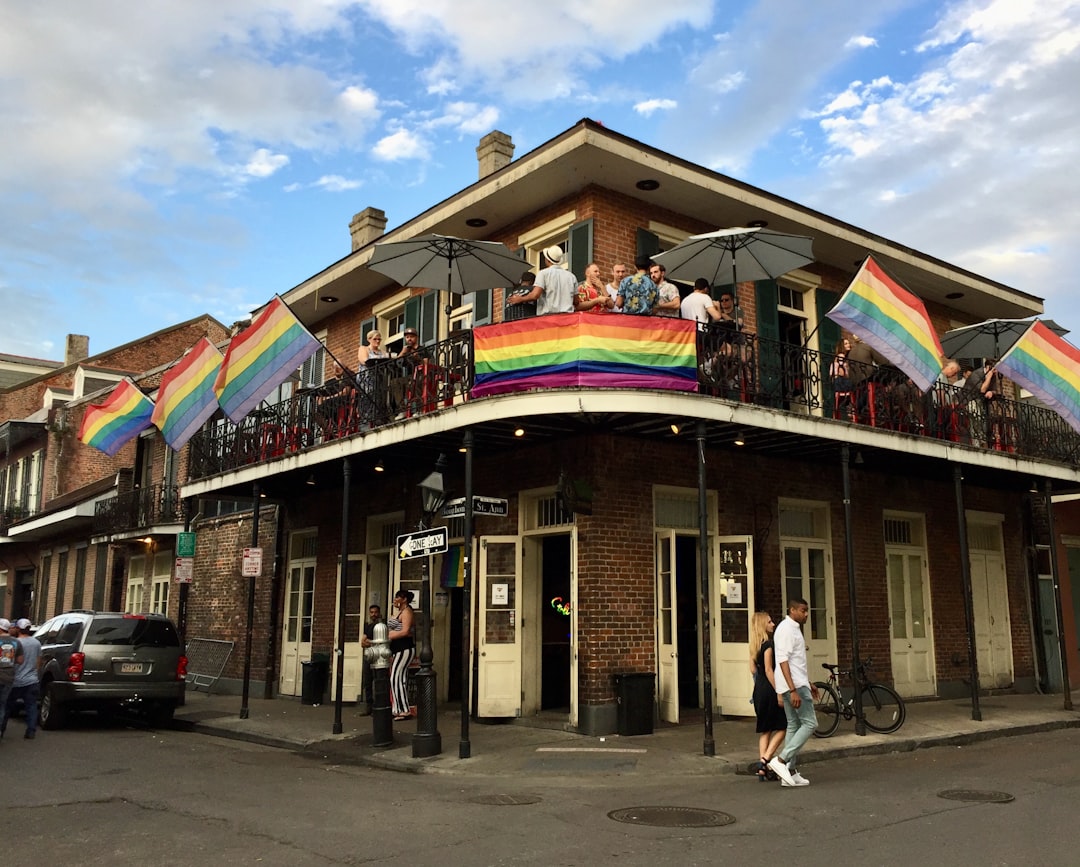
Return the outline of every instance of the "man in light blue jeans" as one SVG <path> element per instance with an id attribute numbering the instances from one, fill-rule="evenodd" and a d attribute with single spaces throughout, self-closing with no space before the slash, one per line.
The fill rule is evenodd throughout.
<path id="1" fill-rule="evenodd" d="M 769 766 L 780 778 L 783 787 L 796 787 L 809 786 L 809 781 L 796 770 L 798 754 L 805 743 L 818 726 L 814 706 L 817 690 L 808 679 L 806 646 L 802 628 L 809 616 L 808 603 L 803 599 L 789 599 L 787 616 L 774 631 L 775 681 L 777 693 L 782 695 L 788 723 L 783 749 L 769 761 Z"/>

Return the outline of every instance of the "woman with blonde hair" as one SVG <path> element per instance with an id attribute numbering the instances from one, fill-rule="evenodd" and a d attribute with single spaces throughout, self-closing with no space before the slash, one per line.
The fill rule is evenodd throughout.
<path id="1" fill-rule="evenodd" d="M 760 765 L 754 763 L 759 781 L 763 782 L 773 777 L 767 766 L 769 761 L 778 751 L 784 739 L 787 727 L 786 713 L 782 701 L 775 688 L 774 672 L 775 662 L 772 636 L 775 626 L 769 614 L 765 612 L 756 612 L 752 618 L 749 646 L 750 656 L 750 669 L 754 679 L 753 702 L 757 719 L 756 730 L 759 735 Z"/>

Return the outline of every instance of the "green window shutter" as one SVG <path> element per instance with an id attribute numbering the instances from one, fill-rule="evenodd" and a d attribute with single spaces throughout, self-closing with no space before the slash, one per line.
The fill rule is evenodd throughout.
<path id="1" fill-rule="evenodd" d="M 439 294 L 436 290 L 421 296 L 421 304 L 420 323 L 417 327 L 419 334 L 419 341 L 423 346 L 437 341 L 437 326 L 439 307 Z"/>
<path id="2" fill-rule="evenodd" d="M 779 340 L 778 301 L 778 291 L 776 282 L 772 280 L 755 281 L 755 287 L 758 345 L 759 387 L 762 393 L 776 401 L 782 401 L 783 361 Z"/>
<path id="3" fill-rule="evenodd" d="M 636 231 L 636 254 L 635 258 L 643 256 L 651 257 L 660 252 L 660 239 L 655 233 L 639 227 Z M 633 263 L 627 263 L 631 266 L 629 269 L 632 274 L 635 269 Z"/>
<path id="4" fill-rule="evenodd" d="M 92 605 L 94 610 L 104 610 L 105 604 L 106 570 L 108 550 L 108 545 L 97 545 L 96 553 L 93 584 Z"/>
<path id="5" fill-rule="evenodd" d="M 472 320 L 474 326 L 492 323 L 492 301 L 493 289 L 482 289 L 471 294 L 472 300 Z"/>
<path id="6" fill-rule="evenodd" d="M 366 344 L 366 335 L 372 330 L 378 330 L 378 323 L 376 317 L 371 317 L 361 322 L 358 339 L 358 344 L 362 346 Z"/>
<path id="7" fill-rule="evenodd" d="M 406 328 L 416 328 L 419 333 L 421 313 L 421 296 L 412 296 L 405 301 L 404 308 L 404 323 Z"/>
<path id="8" fill-rule="evenodd" d="M 593 222 L 591 218 L 573 225 L 570 229 L 568 236 L 568 259 L 571 272 L 580 279 L 584 279 L 584 273 L 587 266 L 593 259 Z"/>
<path id="9" fill-rule="evenodd" d="M 834 307 L 838 299 L 838 293 L 819 288 L 815 292 L 815 301 L 818 325 L 817 326 L 820 352 L 827 354 L 832 354 L 841 337 L 841 329 L 839 325 L 826 317 L 827 313 Z"/>

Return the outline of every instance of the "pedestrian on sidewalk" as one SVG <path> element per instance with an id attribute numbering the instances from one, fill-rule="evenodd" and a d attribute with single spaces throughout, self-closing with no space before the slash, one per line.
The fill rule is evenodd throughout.
<path id="1" fill-rule="evenodd" d="M 7 710 L 8 716 L 19 700 L 23 700 L 26 725 L 25 739 L 34 739 L 37 732 L 39 692 L 39 673 L 41 645 L 31 634 L 31 620 L 22 617 L 14 624 L 11 634 L 19 638 L 22 651 L 22 660 L 16 667 L 13 683 L 8 696 Z"/>
<path id="2" fill-rule="evenodd" d="M 809 682 L 807 662 L 807 649 L 802 629 L 809 616 L 808 603 L 803 598 L 789 599 L 787 616 L 775 630 L 773 638 L 776 667 L 774 671 L 776 692 L 783 697 L 787 723 L 785 742 L 782 750 L 769 761 L 768 765 L 780 778 L 784 787 L 808 786 L 810 782 L 797 771 L 797 761 L 799 753 L 807 740 L 818 726 L 813 702 L 817 697 L 817 688 Z"/>
<path id="3" fill-rule="evenodd" d="M 13 628 L 9 620 L 0 617 L 0 736 L 1 738 L 7 721 L 7 706 L 8 696 L 12 688 L 17 667 L 22 661 L 22 649 L 21 644 L 16 636 L 11 635 Z"/>
<path id="4" fill-rule="evenodd" d="M 415 655 L 414 622 L 414 612 L 411 606 L 414 595 L 413 591 L 401 589 L 395 595 L 393 602 L 396 614 L 387 619 L 389 647 L 392 654 L 390 674 L 392 710 L 396 721 L 403 721 L 415 715 L 410 706 L 407 679 L 409 667 Z"/>
<path id="5" fill-rule="evenodd" d="M 751 657 L 750 668 L 754 679 L 753 700 L 756 717 L 756 730 L 758 734 L 760 764 L 757 769 L 758 780 L 762 782 L 778 778 L 768 767 L 769 762 L 779 749 L 784 739 L 787 726 L 787 720 L 782 697 L 777 693 L 774 673 L 775 657 L 773 640 L 774 622 L 767 612 L 756 612 L 752 617 L 750 648 Z"/>
<path id="6" fill-rule="evenodd" d="M 365 707 L 361 710 L 361 715 L 371 715 L 373 707 L 373 672 L 366 654 L 362 655 L 362 693 Z M 368 619 L 363 625 L 363 634 L 361 642 L 363 648 L 369 647 L 374 637 L 374 626 L 382 622 L 381 609 L 379 605 L 373 604 L 368 607 Z"/>

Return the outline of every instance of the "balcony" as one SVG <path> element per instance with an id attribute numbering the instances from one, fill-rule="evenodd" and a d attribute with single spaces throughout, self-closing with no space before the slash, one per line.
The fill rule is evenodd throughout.
<path id="1" fill-rule="evenodd" d="M 720 401 L 755 406 L 825 423 L 863 426 L 887 433 L 924 438 L 1074 466 L 1080 461 L 1080 437 L 1057 413 L 1036 404 L 999 398 L 990 401 L 956 386 L 940 385 L 923 395 L 895 368 L 868 368 L 860 372 L 852 361 L 848 372 L 861 385 L 836 394 L 828 375 L 834 356 L 751 334 L 714 329 L 699 329 L 696 341 L 697 383 L 695 397 L 703 401 Z M 237 425 L 221 418 L 190 440 L 190 481 L 290 456 L 422 415 L 435 414 L 470 399 L 475 381 L 473 334 L 469 332 L 425 348 L 425 359 L 414 364 L 400 358 L 379 362 L 360 372 L 355 384 L 334 380 L 320 388 L 300 391 L 287 400 L 252 412 Z"/>
<path id="2" fill-rule="evenodd" d="M 136 489 L 96 503 L 93 524 L 93 535 L 107 535 L 148 529 L 159 525 L 177 523 L 184 520 L 177 487 L 155 485 Z"/>

